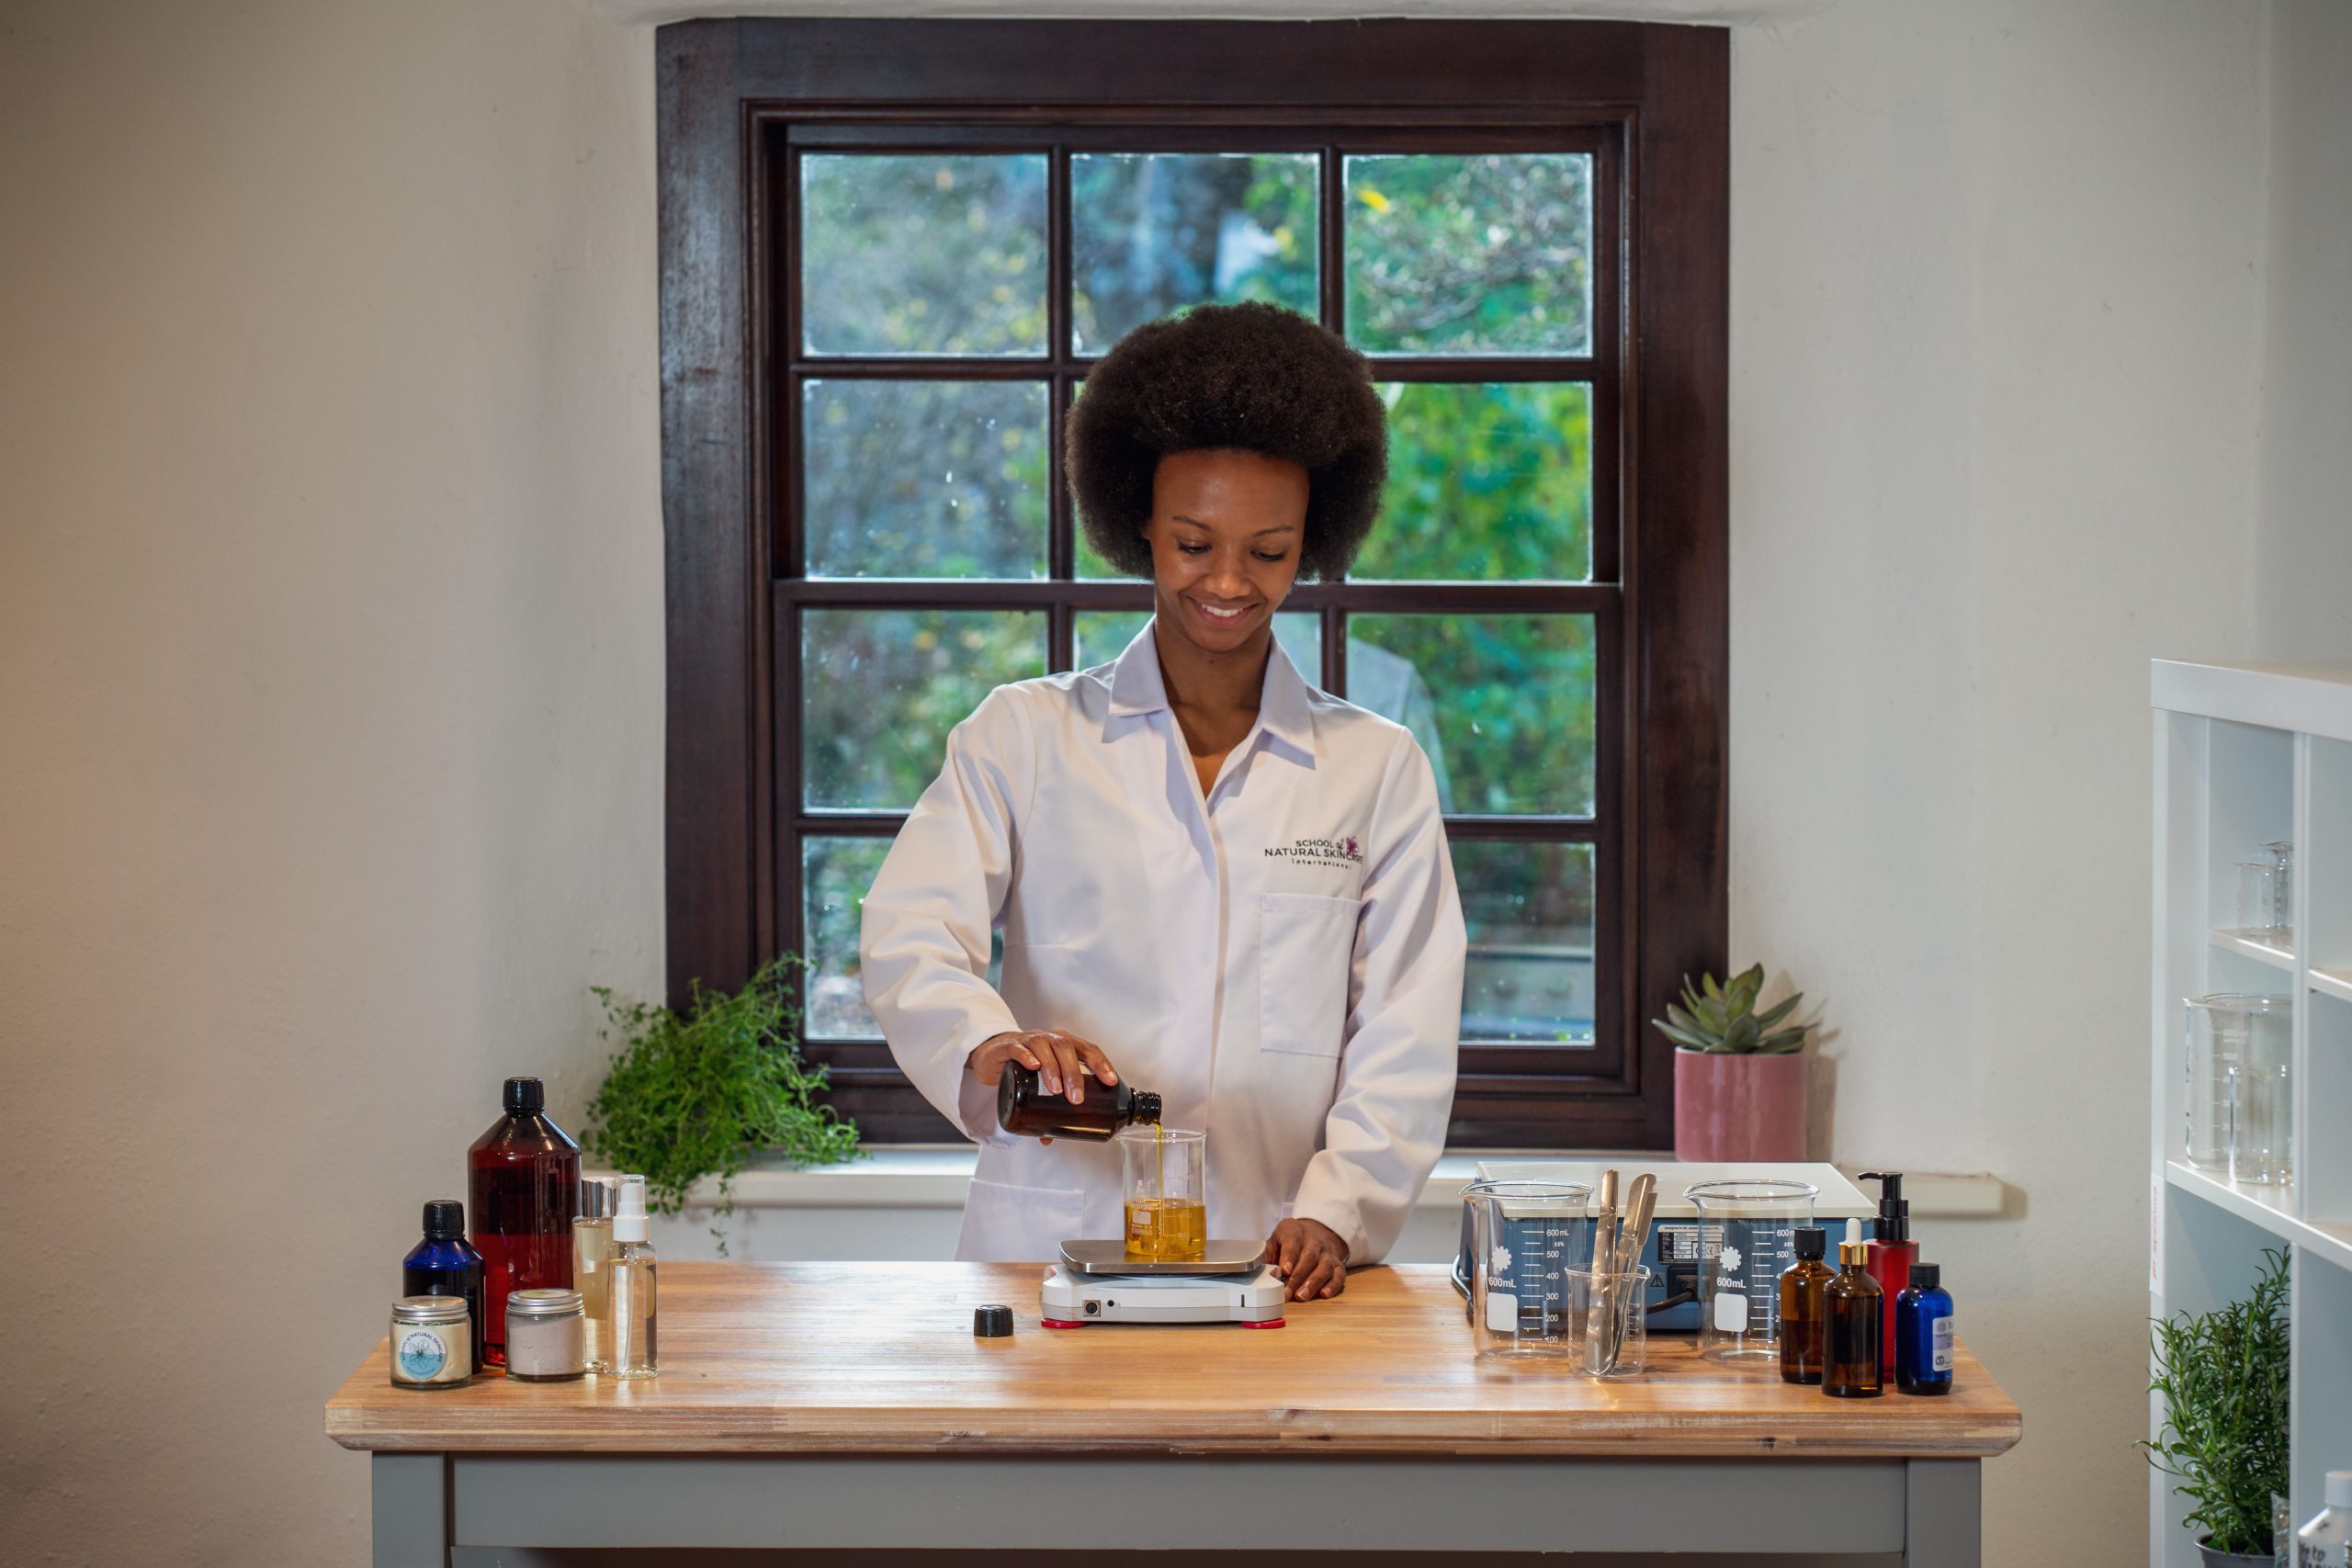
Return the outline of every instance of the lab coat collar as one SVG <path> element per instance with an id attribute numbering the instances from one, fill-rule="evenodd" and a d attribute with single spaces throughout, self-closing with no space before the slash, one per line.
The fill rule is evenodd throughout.
<path id="1" fill-rule="evenodd" d="M 1259 728 L 1309 761 L 1314 757 L 1314 729 L 1307 685 L 1276 638 L 1272 643 L 1261 690 Z M 1170 708 L 1156 646 L 1154 621 L 1148 621 L 1114 664 L 1108 709 L 1114 716 L 1138 716 Z"/>

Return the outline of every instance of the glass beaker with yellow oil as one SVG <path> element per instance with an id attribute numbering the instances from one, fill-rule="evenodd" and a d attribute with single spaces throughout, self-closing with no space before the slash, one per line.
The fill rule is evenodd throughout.
<path id="1" fill-rule="evenodd" d="M 1126 1258 L 1132 1261 L 1171 1262 L 1200 1260 L 1206 1253 L 1204 1132 L 1173 1129 L 1156 1124 L 1127 1127 L 1116 1136 L 1122 1151 Z"/>

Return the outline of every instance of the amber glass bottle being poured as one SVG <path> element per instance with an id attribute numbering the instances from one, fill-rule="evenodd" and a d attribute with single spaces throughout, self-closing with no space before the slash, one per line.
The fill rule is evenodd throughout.
<path id="1" fill-rule="evenodd" d="M 1111 1089 L 1094 1082 L 1083 1100 L 1074 1103 L 1063 1095 L 1046 1093 L 1038 1070 L 1008 1063 L 998 1083 L 998 1122 L 1004 1131 L 1021 1135 L 1105 1142 L 1131 1123 L 1157 1124 L 1161 1119 L 1161 1097 L 1156 1093 L 1133 1089 L 1124 1082 Z"/>
<path id="2" fill-rule="evenodd" d="M 511 1077 L 503 1085 L 504 1115 L 473 1144 L 468 1156 L 473 1245 L 483 1258 L 483 1359 L 494 1365 L 505 1365 L 505 1303 L 515 1290 L 572 1287 L 572 1226 L 581 1157 L 577 1144 L 544 1113 L 544 1087 L 537 1077 Z"/>

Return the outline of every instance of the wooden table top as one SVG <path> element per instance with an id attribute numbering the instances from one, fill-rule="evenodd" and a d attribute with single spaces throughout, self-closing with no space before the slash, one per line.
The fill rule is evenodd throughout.
<path id="1" fill-rule="evenodd" d="M 2020 1412 L 1970 1353 L 1958 1349 L 1952 1395 L 1848 1401 L 1781 1382 L 1774 1371 L 1732 1371 L 1701 1360 L 1688 1335 L 1651 1335 L 1647 1372 L 1636 1379 L 1595 1382 L 1557 1363 L 1521 1366 L 1476 1358 L 1462 1303 L 1442 1266 L 1374 1268 L 1354 1272 L 1342 1297 L 1286 1307 L 1287 1326 L 1098 1325 L 1059 1332 L 1038 1325 L 1040 1266 L 942 1263 L 662 1264 L 656 1380 L 525 1383 L 488 1375 L 462 1388 L 428 1392 L 393 1388 L 380 1341 L 325 1406 L 326 1433 L 346 1448 L 378 1450 L 677 1452 L 1197 1451 L 1984 1457 L 2018 1440 Z M 974 1306 L 1001 1301 L 1015 1309 L 1015 1335 L 979 1340 L 970 1332 Z"/>

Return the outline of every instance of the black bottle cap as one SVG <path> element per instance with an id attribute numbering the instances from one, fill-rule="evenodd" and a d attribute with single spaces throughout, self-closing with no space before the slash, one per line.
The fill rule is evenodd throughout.
<path id="1" fill-rule="evenodd" d="M 464 1211 L 461 1201 L 450 1200 L 435 1200 L 424 1203 L 423 1213 L 424 1235 L 429 1240 L 464 1239 Z"/>
<path id="2" fill-rule="evenodd" d="M 1162 1118 L 1162 1100 L 1160 1095 L 1154 1092 L 1136 1090 L 1132 1092 L 1131 1115 L 1133 1121 L 1147 1123 L 1159 1123 Z"/>
<path id="3" fill-rule="evenodd" d="M 1929 1263 L 1916 1263 L 1910 1266 L 1908 1272 L 1908 1281 L 1910 1288 L 1917 1290 L 1929 1290 L 1939 1289 L 1940 1271 L 1939 1265 Z"/>
<path id="4" fill-rule="evenodd" d="M 504 1108 L 510 1114 L 529 1115 L 539 1113 L 544 1106 L 544 1089 L 541 1080 L 535 1077 L 508 1077 L 504 1082 L 503 1098 Z"/>
<path id="5" fill-rule="evenodd" d="M 1801 1260 L 1819 1261 L 1825 1258 L 1826 1250 L 1826 1230 L 1822 1227 L 1798 1227 L 1794 1233 L 1795 1256 Z"/>
<path id="6" fill-rule="evenodd" d="M 1902 1196 L 1903 1175 L 1899 1172 L 1865 1171 L 1860 1174 L 1860 1179 L 1879 1181 L 1883 1188 L 1872 1228 L 1872 1238 L 1882 1242 L 1901 1242 L 1909 1240 L 1909 1204 Z"/>
<path id="7" fill-rule="evenodd" d="M 1002 1304 L 989 1304 L 975 1308 L 973 1332 L 977 1337 L 997 1337 L 1012 1336 L 1014 1329 L 1013 1314 L 1010 1307 Z"/>

